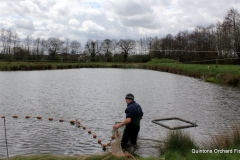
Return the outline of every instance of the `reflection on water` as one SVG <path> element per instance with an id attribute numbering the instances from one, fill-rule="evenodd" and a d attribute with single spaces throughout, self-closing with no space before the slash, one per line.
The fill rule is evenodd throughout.
<path id="1" fill-rule="evenodd" d="M 240 93 L 239 89 L 206 83 L 197 79 L 166 73 L 146 70 L 132 69 L 74 69 L 70 70 L 33 71 L 27 72 L 0 72 L 0 115 L 6 115 L 6 122 L 10 156 L 18 154 L 37 154 L 44 153 L 74 155 L 89 154 L 102 152 L 102 149 L 95 139 L 84 130 L 71 125 L 67 122 L 61 123 L 57 120 L 61 118 L 67 120 L 78 119 L 101 138 L 105 144 L 110 140 L 113 124 L 124 119 L 126 106 L 124 98 L 127 93 L 134 93 L 137 102 L 142 106 L 144 112 L 144 116 L 141 122 L 141 130 L 139 136 L 139 146 L 138 153 L 144 156 L 150 156 L 159 154 L 155 148 L 159 140 L 164 140 L 168 130 L 151 122 L 154 119 L 173 117 L 179 117 L 187 120 L 193 122 L 197 121 L 198 127 L 184 129 L 192 135 L 197 142 L 203 142 L 212 134 L 216 134 L 228 131 L 232 124 L 239 122 L 240 101 L 239 97 Z M 6 152 L 3 123 L 1 119 L 0 124 L 0 157 L 6 157 Z M 25 115 L 36 116 L 40 115 L 44 118 L 38 121 L 36 118 L 24 119 Z M 15 120 L 11 117 L 16 113 L 20 118 Z M 48 121 L 48 117 L 55 117 L 53 122 Z"/>

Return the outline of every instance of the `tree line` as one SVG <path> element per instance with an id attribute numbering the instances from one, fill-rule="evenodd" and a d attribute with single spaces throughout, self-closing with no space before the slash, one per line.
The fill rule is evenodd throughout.
<path id="1" fill-rule="evenodd" d="M 190 62 L 197 61 L 211 63 L 216 59 L 228 59 L 230 60 L 223 63 L 240 63 L 240 14 L 235 8 L 231 8 L 227 13 L 222 23 L 218 21 L 215 25 L 212 24 L 207 27 L 197 26 L 194 31 L 189 32 L 188 30 L 178 32 L 175 36 L 171 34 L 167 34 L 165 37 L 159 38 L 157 36 L 153 37 L 146 37 L 138 40 L 126 39 L 111 39 L 97 40 L 89 39 L 83 47 L 79 41 L 75 40 L 71 40 L 67 38 L 63 40 L 58 38 L 52 37 L 47 39 L 37 38 L 35 39 L 29 36 L 24 39 L 20 39 L 18 34 L 16 31 L 9 29 L 1 29 L 0 46 L 1 51 L 0 55 L 0 59 L 5 60 L 51 61 L 86 61 L 97 62 L 101 61 L 110 62 L 146 62 L 154 58 L 168 58 L 177 60 L 181 62 Z"/>

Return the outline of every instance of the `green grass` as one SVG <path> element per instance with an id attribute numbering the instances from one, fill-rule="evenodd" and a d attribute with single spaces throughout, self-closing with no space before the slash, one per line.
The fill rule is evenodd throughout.
<path id="1" fill-rule="evenodd" d="M 145 68 L 158 71 L 168 72 L 170 73 L 183 75 L 200 79 L 202 79 L 208 82 L 220 84 L 224 84 L 234 86 L 240 86 L 240 65 L 218 65 L 218 66 L 211 64 L 212 65 L 202 64 L 191 64 L 171 63 L 157 63 L 153 64 L 147 64 Z"/>
<path id="2" fill-rule="evenodd" d="M 217 65 L 209 64 L 211 65 L 203 64 L 190 64 L 172 63 L 160 63 L 156 64 L 150 64 L 150 66 L 167 67 L 175 69 L 178 69 L 179 71 L 191 73 L 199 73 L 203 75 L 210 75 L 227 74 L 236 75 L 240 75 L 240 65 L 218 65 L 218 67 L 215 66 Z"/>
<path id="3" fill-rule="evenodd" d="M 36 155 L 26 156 L 18 155 L 10 158 L 10 160 L 78 160 L 78 157 L 74 156 L 62 156 L 50 155 L 46 154 L 48 155 Z"/>
<path id="4" fill-rule="evenodd" d="M 231 138 L 232 136 L 232 146 L 239 147 L 240 147 L 240 124 L 235 124 L 232 126 L 232 131 L 233 129 L 231 136 L 232 134 Z"/>
<path id="5" fill-rule="evenodd" d="M 214 135 L 211 138 L 211 140 L 206 141 L 201 147 L 197 146 L 192 139 L 189 134 L 186 133 L 182 131 L 170 131 L 167 136 L 166 141 L 165 147 L 165 151 L 164 155 L 162 155 L 161 159 L 172 160 L 225 160 L 239 160 L 240 158 L 240 152 L 235 152 L 234 149 L 236 149 L 240 150 L 240 124 L 234 124 L 229 132 L 224 134 Z M 213 153 L 197 153 L 196 151 L 203 150 L 208 150 Z M 231 153 L 218 153 L 214 150 L 219 151 L 223 150 L 227 151 L 229 150 L 233 152 Z M 194 149 L 195 153 L 194 153 L 192 149 Z"/>
<path id="6" fill-rule="evenodd" d="M 127 160 L 131 159 L 140 160 L 158 160 L 159 158 L 148 157 L 148 158 L 139 157 L 129 158 L 122 156 L 124 157 L 118 157 L 113 155 L 109 153 L 105 153 L 107 154 L 92 155 L 74 156 L 60 156 L 47 154 L 39 155 L 31 155 L 27 156 L 19 155 L 12 157 L 10 157 L 10 160 Z M 6 159 L 0 159 L 1 160 L 8 160 Z"/>
<path id="7" fill-rule="evenodd" d="M 234 154 L 228 153 L 230 154 L 224 153 L 226 154 L 222 153 L 188 153 L 187 155 L 183 156 L 180 153 L 176 152 L 168 152 L 161 158 L 164 158 L 166 160 L 239 160 L 240 158 L 240 154 L 238 153 L 232 153 Z"/>
<path id="8" fill-rule="evenodd" d="M 164 151 L 171 152 L 175 152 L 182 153 L 184 155 L 186 154 L 194 148 L 198 148 L 197 144 L 194 141 L 188 133 L 183 131 L 184 130 L 173 130 L 175 131 L 170 131 L 167 135 L 165 142 L 164 148 L 163 149 L 163 153 Z"/>
<path id="9" fill-rule="evenodd" d="M 163 63 L 174 63 L 178 62 L 172 59 L 168 59 L 164 58 L 159 59 L 155 58 L 156 59 L 152 59 L 152 60 L 148 62 L 148 64 L 152 64 Z"/>

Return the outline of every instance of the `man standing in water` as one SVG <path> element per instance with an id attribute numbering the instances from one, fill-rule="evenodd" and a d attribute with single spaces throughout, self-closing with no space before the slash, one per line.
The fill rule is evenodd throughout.
<path id="1" fill-rule="evenodd" d="M 128 147 L 127 142 L 128 144 L 129 140 L 132 145 L 136 145 L 137 143 L 137 137 L 140 130 L 140 121 L 142 118 L 143 114 L 142 109 L 140 105 L 134 101 L 134 97 L 133 94 L 129 93 L 130 94 L 127 94 L 125 98 L 127 105 L 127 107 L 125 111 L 126 115 L 126 119 L 122 122 L 113 126 L 114 129 L 117 129 L 125 125 L 125 127 L 121 141 L 121 145 L 122 149 Z"/>

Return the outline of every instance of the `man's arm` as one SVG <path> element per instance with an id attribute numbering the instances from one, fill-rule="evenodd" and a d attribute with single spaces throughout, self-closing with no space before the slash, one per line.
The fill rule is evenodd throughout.
<path id="1" fill-rule="evenodd" d="M 116 124 L 112 127 L 115 129 L 121 128 L 120 127 L 125 125 L 131 122 L 131 118 L 126 118 L 124 121 L 118 124 Z"/>

